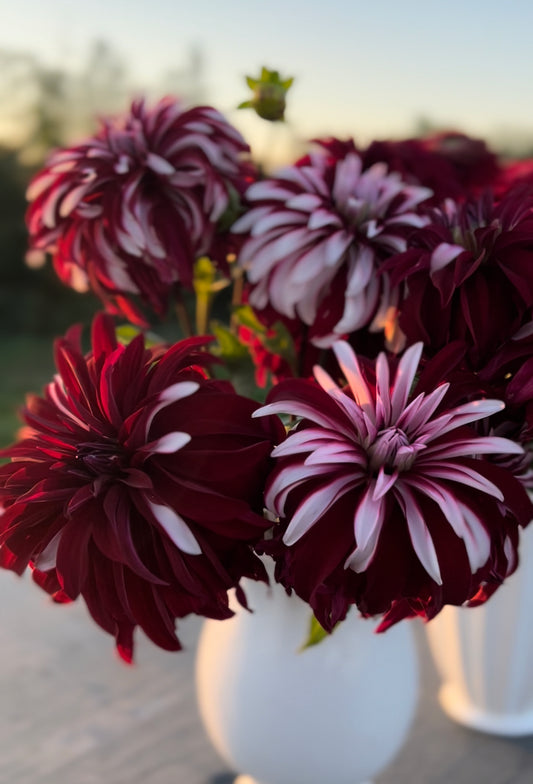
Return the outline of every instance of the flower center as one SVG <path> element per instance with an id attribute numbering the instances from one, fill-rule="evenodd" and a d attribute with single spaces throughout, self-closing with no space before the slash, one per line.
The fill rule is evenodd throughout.
<path id="1" fill-rule="evenodd" d="M 351 195 L 341 207 L 342 212 L 347 222 L 352 229 L 357 229 L 361 230 L 366 222 L 375 217 L 372 204 L 360 198 L 356 195 Z"/>
<path id="2" fill-rule="evenodd" d="M 444 208 L 447 215 L 448 225 L 454 243 L 464 248 L 476 256 L 485 251 L 485 255 L 491 248 L 493 243 L 502 230 L 502 224 L 500 219 L 496 217 L 491 219 L 491 208 L 489 203 L 483 202 L 477 204 L 466 205 L 459 209 L 454 208 L 449 212 Z"/>
<path id="3" fill-rule="evenodd" d="M 372 472 L 377 472 L 383 467 L 388 474 L 398 470 L 404 470 L 410 467 L 416 454 L 416 450 L 412 449 L 410 442 L 403 430 L 397 427 L 391 427 L 380 431 L 372 444 L 368 447 L 369 467 Z"/>
<path id="4" fill-rule="evenodd" d="M 475 234 L 476 226 L 471 227 L 455 226 L 452 230 L 452 236 L 455 244 L 463 247 L 468 251 L 475 255 L 478 253 L 478 245 Z"/>
<path id="5" fill-rule="evenodd" d="M 76 461 L 84 467 L 90 474 L 100 477 L 116 476 L 122 473 L 127 466 L 127 459 L 123 449 L 116 439 L 109 439 L 95 442 L 86 442 L 78 444 L 76 454 Z"/>

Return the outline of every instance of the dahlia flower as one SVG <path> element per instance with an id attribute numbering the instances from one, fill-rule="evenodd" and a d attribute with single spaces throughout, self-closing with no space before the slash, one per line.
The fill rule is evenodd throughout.
<path id="1" fill-rule="evenodd" d="M 499 394 L 516 418 L 523 432 L 523 439 L 529 441 L 533 440 L 533 322 L 528 322 L 511 339 L 505 342 L 484 367 L 479 370 L 478 377 L 481 382 L 498 389 Z"/>
<path id="2" fill-rule="evenodd" d="M 507 457 L 499 461 L 513 471 L 529 489 L 533 489 L 533 321 L 525 325 L 509 340 L 505 341 L 490 358 L 486 365 L 480 368 L 473 376 L 472 384 L 483 384 L 485 389 L 505 402 L 505 410 L 499 415 L 490 418 L 483 429 L 490 426 L 491 434 L 499 434 L 513 439 L 524 447 L 524 454 L 520 456 Z"/>
<path id="3" fill-rule="evenodd" d="M 483 365 L 497 348 L 530 319 L 533 305 L 533 186 L 509 191 L 496 203 L 489 195 L 460 205 L 450 201 L 431 212 L 431 223 L 410 235 L 409 250 L 384 263 L 394 286 L 405 284 L 406 293 L 401 300 L 399 323 L 410 344 L 422 339 L 428 353 L 434 353 L 455 338 L 464 341 L 469 347 L 469 361 L 475 370 Z"/>
<path id="4" fill-rule="evenodd" d="M 400 173 L 406 181 L 425 185 L 433 191 L 432 203 L 437 205 L 446 198 L 460 200 L 478 194 L 482 189 L 493 185 L 500 174 L 500 167 L 496 156 L 482 140 L 469 137 L 463 134 L 454 132 L 446 132 L 425 137 L 395 141 L 374 141 L 361 153 L 366 167 L 380 161 L 386 162 L 391 169 Z"/>
<path id="5" fill-rule="evenodd" d="M 389 172 L 385 164 L 378 163 L 364 170 L 361 159 L 352 145 L 339 143 L 343 153 L 338 157 L 323 149 L 280 171 L 277 176 L 252 184 L 245 194 L 250 209 L 234 224 L 232 231 L 247 236 L 238 258 L 252 286 L 249 302 L 260 311 L 270 305 L 276 312 L 288 318 L 300 320 L 310 327 L 310 338 L 316 346 L 329 348 L 336 338 L 370 324 L 378 311 L 386 311 L 394 299 L 386 274 L 380 274 L 380 265 L 384 258 L 406 249 L 406 234 L 414 227 L 424 226 L 425 220 L 417 211 L 417 206 L 432 193 L 426 188 L 405 183 L 398 173 Z"/>
<path id="6" fill-rule="evenodd" d="M 277 559 L 277 579 L 310 603 L 320 623 L 329 631 L 346 613 L 348 606 L 354 602 L 365 615 L 385 614 L 382 627 L 416 613 L 429 620 L 447 603 L 458 605 L 490 594 L 517 565 L 518 526 L 529 523 L 533 508 L 521 483 L 510 472 L 485 460 L 484 455 L 521 455 L 522 447 L 507 438 L 481 436 L 469 425 L 504 408 L 499 400 L 482 399 L 449 409 L 442 403 L 450 385 L 441 382 L 429 393 L 411 394 L 423 346 L 417 343 L 405 352 L 394 371 L 384 353 L 364 370 L 347 342 L 338 340 L 333 348 L 348 385 L 343 389 L 320 367 L 314 368 L 317 384 L 302 379 L 283 382 L 272 390 L 266 404 L 254 416 L 286 413 L 302 419 L 273 453 L 277 463 L 266 485 L 266 507 L 281 520 L 272 540 L 263 546 Z"/>
<path id="7" fill-rule="evenodd" d="M 131 660 L 134 628 L 139 625 L 155 644 L 169 650 L 179 649 L 174 620 L 192 612 L 215 618 L 229 617 L 227 590 L 233 586 L 244 603 L 240 577 L 266 579 L 263 565 L 250 549 L 268 525 L 263 518 L 263 488 L 273 446 L 284 438 L 284 429 L 276 416 L 259 423 L 250 417 L 257 404 L 236 394 L 227 382 L 207 379 L 204 370 L 213 358 L 203 350 L 207 338 L 191 338 L 168 348 L 146 348 L 141 334 L 126 347 L 117 344 L 110 317 L 98 316 L 93 323 L 92 350 L 84 357 L 78 343 L 79 334 L 73 331 L 56 343 L 57 374 L 42 397 L 30 397 L 24 415 L 26 425 L 22 439 L 1 454 L 12 461 L 0 468 L 0 564 L 21 574 L 30 564 L 35 581 L 59 601 L 75 600 L 81 594 L 94 620 L 114 637 L 122 657 Z"/>
<path id="8" fill-rule="evenodd" d="M 113 312 L 121 311 L 140 320 L 130 302 L 131 296 L 137 295 L 158 312 L 164 311 L 172 285 L 179 283 L 191 287 L 194 259 L 207 253 L 224 265 L 226 248 L 217 234 L 217 224 L 251 180 L 251 167 L 241 157 L 250 149 L 237 131 L 212 107 L 197 107 L 186 110 L 173 98 L 167 97 L 149 109 L 143 101 L 135 101 L 127 115 L 105 121 L 97 134 L 83 143 L 52 153 L 45 167 L 32 181 L 27 194 L 30 204 L 27 217 L 31 249 L 51 252 L 57 274 L 65 282 L 76 287 L 92 287 Z"/>

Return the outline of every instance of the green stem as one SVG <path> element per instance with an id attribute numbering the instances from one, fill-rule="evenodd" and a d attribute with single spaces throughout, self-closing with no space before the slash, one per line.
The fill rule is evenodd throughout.
<path id="1" fill-rule="evenodd" d="M 190 317 L 182 297 L 181 291 L 177 288 L 176 292 L 175 305 L 175 309 L 180 328 L 185 338 L 193 336 L 194 333 Z"/>

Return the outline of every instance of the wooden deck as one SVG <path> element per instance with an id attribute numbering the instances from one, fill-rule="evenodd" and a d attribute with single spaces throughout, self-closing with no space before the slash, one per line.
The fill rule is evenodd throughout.
<path id="1" fill-rule="evenodd" d="M 230 784 L 234 777 L 210 746 L 198 717 L 194 693 L 194 664 L 195 644 L 201 623 L 196 619 L 181 624 L 182 638 L 188 649 L 180 654 L 167 654 L 139 638 L 136 666 L 124 666 L 113 653 L 113 640 L 88 621 L 83 605 L 55 606 L 28 579 L 2 572 L 0 576 L 0 784 L 191 784 Z M 471 732 L 452 724 L 441 712 L 436 701 L 437 679 L 427 652 L 422 627 L 417 629 L 423 672 L 423 690 L 418 712 L 410 737 L 401 754 L 374 784 L 533 784 L 533 737 L 518 740 L 502 739 Z"/>

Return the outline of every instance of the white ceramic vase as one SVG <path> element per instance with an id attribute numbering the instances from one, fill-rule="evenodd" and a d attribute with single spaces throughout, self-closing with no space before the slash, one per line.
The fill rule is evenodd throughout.
<path id="1" fill-rule="evenodd" d="M 308 633 L 310 614 L 308 606 L 295 596 L 288 597 L 279 584 L 271 587 L 246 581 L 245 588 L 252 613 L 239 609 L 235 617 L 227 621 L 206 621 L 200 639 L 197 660 L 197 692 L 200 712 L 212 743 L 229 766 L 242 774 L 235 780 L 240 784 L 363 784 L 386 767 L 403 744 L 411 724 L 418 696 L 419 668 L 412 627 L 407 621 L 380 635 L 374 633 L 376 622 L 359 618 L 354 611 L 332 635 L 313 647 L 299 651 Z"/>
<path id="2" fill-rule="evenodd" d="M 447 607 L 427 625 L 427 633 L 434 660 L 442 680 L 439 696 L 441 707 L 452 719 L 468 727 L 489 733 L 505 736 L 519 736 L 533 734 L 533 523 L 522 532 L 520 548 L 520 564 L 517 570 L 485 605 L 475 608 L 457 608 Z"/>

